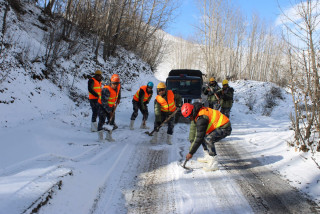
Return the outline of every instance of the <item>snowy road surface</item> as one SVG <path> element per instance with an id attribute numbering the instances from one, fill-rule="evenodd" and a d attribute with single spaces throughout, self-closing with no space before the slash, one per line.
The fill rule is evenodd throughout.
<path id="1" fill-rule="evenodd" d="M 177 124 L 175 128 L 175 136 L 173 145 L 168 145 L 160 139 L 165 139 L 166 126 L 162 128 L 158 144 L 150 144 L 150 137 L 136 126 L 136 130 L 128 130 L 128 124 L 119 124 L 120 129 L 113 131 L 116 142 L 100 144 L 96 141 L 97 137 L 96 133 L 91 133 L 84 127 L 74 127 L 68 131 L 77 137 L 88 136 L 79 142 L 75 141 L 70 141 L 55 153 L 44 153 L 37 156 L 24 159 L 20 162 L 13 164 L 1 171 L 0 178 L 0 189 L 7 188 L 7 194 L 1 194 L 1 209 L 10 213 L 107 213 L 298 213 L 316 213 L 320 211 L 316 204 L 307 199 L 279 176 L 263 165 L 241 146 L 242 142 L 240 137 L 242 133 L 235 131 L 233 135 L 218 143 L 219 164 L 220 170 L 215 172 L 205 172 L 201 169 L 204 164 L 196 162 L 196 158 L 203 154 L 200 149 L 193 159 L 186 164 L 194 170 L 190 172 L 179 165 L 183 162 L 189 146 L 187 142 L 188 124 Z M 64 133 L 65 126 L 56 118 L 45 119 L 56 132 Z M 20 126 L 21 131 L 40 130 L 43 124 L 41 120 L 29 124 L 29 129 L 24 125 Z M 282 157 L 270 158 L 273 161 Z M 76 150 L 76 154 L 68 153 Z M 29 141 L 27 135 L 25 140 Z"/>
<path id="2" fill-rule="evenodd" d="M 0 214 L 36 213 L 49 214 L 83 214 L 126 213 L 271 213 L 320 213 L 319 205 L 320 183 L 319 170 L 310 157 L 301 153 L 295 152 L 286 145 L 286 141 L 290 138 L 289 121 L 283 110 L 288 107 L 286 103 L 280 105 L 274 116 L 267 117 L 256 114 L 247 114 L 246 105 L 240 105 L 240 96 L 231 113 L 232 134 L 217 144 L 217 150 L 219 161 L 219 170 L 214 172 L 204 172 L 201 168 L 205 165 L 195 160 L 204 154 L 201 148 L 187 164 L 193 171 L 186 170 L 181 167 L 189 148 L 189 124 L 177 123 L 174 129 L 173 145 L 167 145 L 165 141 L 166 126 L 161 129 L 158 144 L 150 144 L 151 138 L 140 129 L 141 113 L 136 120 L 135 130 L 129 130 L 130 116 L 132 112 L 131 99 L 124 99 L 116 112 L 116 121 L 119 127 L 113 134 L 114 142 L 99 143 L 97 133 L 90 132 L 90 108 L 88 104 L 81 107 L 67 106 L 59 111 L 48 112 L 32 119 L 8 121 L 0 130 L 2 148 L 0 152 Z M 147 125 L 153 127 L 153 105 L 148 105 L 150 114 Z M 296 189 L 303 190 L 313 197 L 313 202 Z"/>

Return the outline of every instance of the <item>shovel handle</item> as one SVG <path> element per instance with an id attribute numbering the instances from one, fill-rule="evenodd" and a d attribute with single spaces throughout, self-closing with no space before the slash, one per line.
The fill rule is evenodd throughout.
<path id="1" fill-rule="evenodd" d="M 188 161 L 187 159 L 186 159 L 183 164 L 183 168 L 185 168 L 185 166 Z"/>
<path id="2" fill-rule="evenodd" d="M 171 119 L 178 111 L 179 110 L 181 109 L 179 108 L 177 108 L 174 112 L 161 123 L 158 127 L 159 130 L 163 125 L 165 123 Z M 144 132 L 150 136 L 152 136 L 152 135 L 157 129 L 158 128 L 154 128 L 151 133 L 149 132 Z"/>

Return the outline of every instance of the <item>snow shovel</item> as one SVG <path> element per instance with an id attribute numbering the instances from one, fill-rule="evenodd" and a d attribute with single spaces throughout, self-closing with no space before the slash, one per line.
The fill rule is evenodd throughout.
<path id="1" fill-rule="evenodd" d="M 177 108 L 174 112 L 161 123 L 158 127 L 153 129 L 152 132 L 145 131 L 147 132 L 144 132 L 150 136 L 152 136 L 154 132 L 158 129 L 160 129 L 163 125 L 165 123 L 169 121 L 180 109 L 181 108 Z"/>
<path id="2" fill-rule="evenodd" d="M 179 166 L 181 166 L 188 171 L 186 172 L 188 173 L 193 171 L 193 169 L 192 168 L 186 167 L 186 164 L 188 161 L 186 158 L 184 162 L 182 165 Z"/>

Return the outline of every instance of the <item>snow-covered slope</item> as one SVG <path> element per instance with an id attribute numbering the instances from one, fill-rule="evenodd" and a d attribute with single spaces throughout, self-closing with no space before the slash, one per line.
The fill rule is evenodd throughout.
<path id="1" fill-rule="evenodd" d="M 153 77 L 150 66 L 144 62 L 135 55 L 119 47 L 115 57 L 111 57 L 105 62 L 99 55 L 97 64 L 93 61 L 94 57 L 92 43 L 89 35 L 86 37 L 78 37 L 78 51 L 70 57 L 65 56 L 69 52 L 63 49 L 59 51 L 57 61 L 52 68 L 46 67 L 47 51 L 48 51 L 47 40 L 51 33 L 55 31 L 52 19 L 43 15 L 40 9 L 31 4 L 23 3 L 23 7 L 24 13 L 19 13 L 12 9 L 7 11 L 6 20 L 6 30 L 4 35 L 0 31 L 1 37 L 4 37 L 1 48 L 0 67 L 0 127 L 12 127 L 21 122 L 41 117 L 45 115 L 58 112 L 74 106 L 74 101 L 79 105 L 87 102 L 87 82 L 89 77 L 99 68 L 102 72 L 106 83 L 114 73 L 119 74 L 124 89 L 129 91 L 138 89 L 134 85 L 147 82 L 149 79 L 157 82 Z M 0 17 L 4 17 L 5 11 L 5 0 L 0 0 Z M 2 29 L 4 22 L 0 21 L 0 29 Z M 140 79 L 136 77 L 140 75 Z"/>

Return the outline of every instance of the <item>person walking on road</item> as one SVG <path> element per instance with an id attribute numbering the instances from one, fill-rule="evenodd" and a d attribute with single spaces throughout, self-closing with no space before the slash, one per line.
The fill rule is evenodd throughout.
<path id="1" fill-rule="evenodd" d="M 228 117 L 221 113 L 220 111 L 205 107 L 200 103 L 196 103 L 192 104 L 188 103 L 184 103 L 181 109 L 181 112 L 183 116 L 191 121 L 189 137 L 191 144 L 189 152 L 186 156 L 186 160 L 190 160 L 194 154 L 203 142 L 207 145 L 208 150 L 205 153 L 205 157 L 207 164 L 203 169 L 206 171 L 213 171 L 218 170 L 218 165 L 216 149 L 214 144 L 224 138 L 230 135 L 232 130 L 231 124 Z"/>
<path id="2" fill-rule="evenodd" d="M 148 129 L 147 125 L 146 127 L 146 122 L 148 118 L 149 112 L 148 114 L 148 109 L 147 104 L 149 104 L 149 102 L 153 94 L 153 86 L 154 86 L 153 82 L 148 82 L 147 85 L 143 86 L 140 87 L 133 97 L 132 103 L 133 105 L 133 112 L 131 116 L 130 129 L 131 130 L 135 129 L 134 128 L 134 122 L 138 114 L 139 109 L 143 116 L 142 122 L 140 128 L 143 129 Z"/>
<path id="3" fill-rule="evenodd" d="M 230 118 L 230 113 L 233 103 L 233 101 L 234 89 L 228 85 L 228 79 L 227 81 L 226 79 L 222 81 L 223 88 L 218 91 L 217 94 L 219 98 L 220 106 L 221 104 L 221 110 L 220 108 L 221 113 L 225 115 L 229 118 Z"/>
<path id="4" fill-rule="evenodd" d="M 172 90 L 168 90 L 166 89 L 166 85 L 162 82 L 160 82 L 157 86 L 157 95 L 154 102 L 154 111 L 155 115 L 154 130 L 156 130 L 151 141 L 153 143 L 157 143 L 158 133 L 160 128 L 160 124 L 170 115 L 174 112 L 176 111 L 177 107 L 180 107 L 182 102 L 181 97 L 178 93 L 175 94 Z M 166 140 L 167 138 L 167 144 L 171 145 L 172 143 L 172 137 L 174 126 L 174 117 L 173 117 L 166 123 L 168 124 L 167 135 Z"/>
<path id="5" fill-rule="evenodd" d="M 92 132 L 96 132 L 97 131 L 97 127 L 98 125 L 96 121 L 99 113 L 100 107 L 100 103 L 97 101 L 100 99 L 101 95 L 102 76 L 102 72 L 100 70 L 96 70 L 94 76 L 88 80 L 88 84 L 89 100 L 92 111 L 91 124 L 91 130 Z"/>
<path id="6" fill-rule="evenodd" d="M 209 105 L 209 107 L 216 110 L 219 110 L 220 106 L 219 101 L 219 99 L 216 93 L 221 89 L 221 88 L 217 83 L 213 77 L 212 76 L 209 80 L 209 85 L 206 85 L 208 86 L 204 88 L 203 92 L 206 96 L 207 94 L 207 98 Z"/>
<path id="7" fill-rule="evenodd" d="M 106 119 L 108 119 L 107 123 L 113 126 L 113 130 L 108 130 L 106 136 L 106 140 L 113 142 L 114 140 L 112 137 L 112 131 L 118 128 L 118 127 L 115 122 L 115 110 L 118 105 L 119 105 L 121 97 L 121 90 L 120 79 L 118 75 L 117 74 L 113 74 L 110 80 L 111 81 L 110 85 L 105 85 L 102 89 L 101 95 L 101 99 L 99 99 L 99 104 L 100 102 L 101 106 L 99 117 L 98 130 L 99 141 L 102 142 L 103 140 L 103 126 L 105 123 Z"/>

